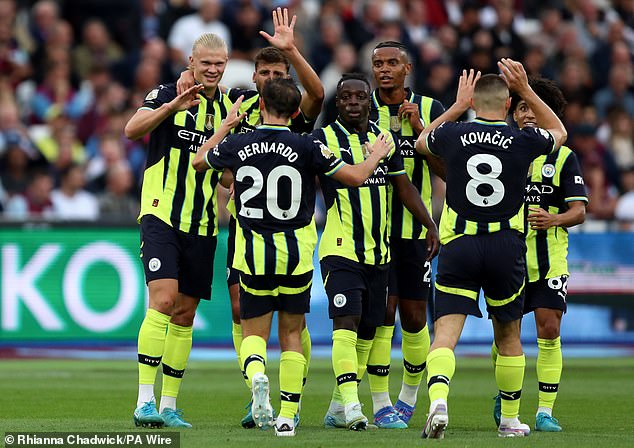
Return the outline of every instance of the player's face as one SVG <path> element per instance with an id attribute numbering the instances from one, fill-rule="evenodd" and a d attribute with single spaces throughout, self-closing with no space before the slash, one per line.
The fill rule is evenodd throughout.
<path id="1" fill-rule="evenodd" d="M 368 85 L 364 82 L 360 80 L 352 79 L 343 82 L 337 91 L 336 101 L 336 105 L 340 119 L 344 122 L 354 127 L 360 124 L 368 121 L 370 105 L 370 90 Z"/>
<path id="2" fill-rule="evenodd" d="M 216 88 L 220 82 L 225 71 L 228 58 L 227 52 L 222 49 L 211 49 L 200 46 L 195 49 L 190 59 L 190 64 L 193 69 L 195 79 L 203 85 L 205 89 Z"/>
<path id="3" fill-rule="evenodd" d="M 519 128 L 523 128 L 528 126 L 533 127 L 537 126 L 535 115 L 532 110 L 523 99 L 518 104 L 513 114 L 513 119 L 517 124 Z"/>
<path id="4" fill-rule="evenodd" d="M 256 69 L 253 75 L 253 81 L 256 85 L 257 92 L 261 92 L 263 88 L 265 82 L 270 79 L 284 78 L 288 78 L 288 74 L 285 63 L 260 63 Z"/>
<path id="5" fill-rule="evenodd" d="M 372 57 L 372 68 L 374 77 L 377 85 L 382 89 L 404 88 L 405 78 L 411 69 L 411 64 L 408 63 L 406 55 L 399 48 L 381 48 L 374 50 Z"/>

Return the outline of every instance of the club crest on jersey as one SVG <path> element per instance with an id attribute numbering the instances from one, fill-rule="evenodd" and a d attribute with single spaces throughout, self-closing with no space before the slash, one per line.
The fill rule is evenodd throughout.
<path id="1" fill-rule="evenodd" d="M 145 101 L 148 101 L 153 100 L 157 98 L 159 89 L 154 89 L 148 93 L 145 99 Z"/>
<path id="2" fill-rule="evenodd" d="M 328 159 L 332 157 L 333 156 L 333 152 L 326 146 L 322 143 L 318 141 L 315 141 L 320 144 L 321 153 L 324 158 Z"/>
<path id="3" fill-rule="evenodd" d="M 213 123 L 214 115 L 212 114 L 206 114 L 205 121 L 205 127 L 207 130 L 211 130 L 213 127 Z"/>
<path id="4" fill-rule="evenodd" d="M 555 173 L 555 169 L 554 165 L 550 164 L 544 164 L 542 168 L 542 175 L 547 178 L 551 178 L 553 177 Z"/>
<path id="5" fill-rule="evenodd" d="M 390 129 L 394 132 L 399 132 L 401 129 L 401 119 L 397 116 L 390 116 Z"/>

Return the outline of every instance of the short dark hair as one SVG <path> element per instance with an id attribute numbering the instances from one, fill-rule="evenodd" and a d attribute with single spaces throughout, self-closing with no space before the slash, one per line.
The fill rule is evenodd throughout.
<path id="1" fill-rule="evenodd" d="M 382 41 L 375 46 L 373 51 L 374 51 L 381 48 L 395 48 L 401 51 L 409 61 L 409 58 L 410 60 L 408 48 L 402 43 L 397 41 Z"/>
<path id="2" fill-rule="evenodd" d="M 289 118 L 298 110 L 301 102 L 301 94 L 293 79 L 281 78 L 276 79 L 270 79 L 265 82 L 261 95 L 264 102 L 265 109 L 270 113 L 278 117 Z"/>
<path id="3" fill-rule="evenodd" d="M 282 51 L 277 48 L 273 47 L 265 47 L 258 51 L 254 57 L 254 61 L 256 70 L 260 64 L 266 64 L 283 63 L 286 67 L 287 73 L 290 69 L 290 62 L 288 58 L 284 55 Z"/>
<path id="4" fill-rule="evenodd" d="M 531 77 L 529 80 L 529 84 L 535 92 L 553 111 L 558 117 L 562 117 L 567 102 L 562 92 L 555 82 L 549 79 L 538 77 Z M 522 98 L 515 93 L 513 93 L 511 99 L 510 113 L 513 114 Z"/>
<path id="5" fill-rule="evenodd" d="M 371 91 L 371 86 L 367 78 L 364 74 L 356 72 L 352 73 L 344 73 L 338 82 L 336 90 L 338 91 L 344 82 L 351 80 L 358 80 L 363 82 L 368 86 L 368 90 Z"/>
<path id="6" fill-rule="evenodd" d="M 476 83 L 474 89 L 473 98 L 476 108 L 482 108 L 487 109 L 496 108 L 501 105 L 500 103 L 508 99 L 509 95 L 509 91 L 507 83 L 501 76 L 494 74 L 484 74 Z"/>

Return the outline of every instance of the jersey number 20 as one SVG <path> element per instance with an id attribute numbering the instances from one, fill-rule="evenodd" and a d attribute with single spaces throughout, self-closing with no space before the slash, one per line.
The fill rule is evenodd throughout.
<path id="1" fill-rule="evenodd" d="M 282 165 L 274 168 L 268 175 L 266 181 L 266 207 L 270 215 L 279 220 L 289 220 L 296 217 L 300 208 L 302 187 L 302 178 L 298 170 L 290 166 Z M 258 195 L 264 189 L 264 178 L 262 173 L 258 168 L 251 166 L 242 166 L 237 170 L 236 177 L 236 181 L 241 182 L 246 178 L 251 178 L 253 182 L 252 186 L 245 191 L 240 196 L 241 208 L 239 214 L 245 217 L 253 219 L 264 219 L 263 208 L 256 208 L 247 206 L 247 202 Z M 290 179 L 290 207 L 287 209 L 282 209 L 278 203 L 278 195 L 279 180 L 284 177 Z"/>

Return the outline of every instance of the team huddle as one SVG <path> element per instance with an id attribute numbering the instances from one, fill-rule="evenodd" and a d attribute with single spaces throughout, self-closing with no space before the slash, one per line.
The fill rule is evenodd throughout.
<path id="1" fill-rule="evenodd" d="M 559 329 L 566 307 L 567 227 L 583 222 L 587 197 L 576 157 L 564 144 L 567 133 L 558 117 L 566 103 L 557 86 L 545 79 L 528 79 L 521 64 L 505 58 L 498 62 L 501 75 L 462 71 L 455 101 L 446 111 L 439 101 L 413 93 L 404 83 L 412 68 L 404 45 L 391 41 L 378 43 L 371 56 L 376 90 L 362 74 L 343 74 L 336 89 L 337 120 L 321 129 L 313 129 L 325 95 L 320 80 L 294 44 L 295 16 L 290 21 L 287 9 L 273 11 L 274 36 L 261 32 L 271 45 L 255 55 L 254 90 L 228 89 L 220 85 L 228 57 L 226 44 L 215 34 L 204 34 L 194 43 L 189 67 L 177 82 L 154 88 L 125 128 L 131 140 L 150 134 L 140 213 L 141 255 L 149 291 L 149 306 L 138 337 L 139 394 L 133 420 L 137 426 L 191 427 L 175 404 L 192 345 L 192 323 L 200 300 L 210 300 L 218 221 L 218 184 L 231 190 L 227 283 L 231 297 L 234 347 L 251 399 L 242 427 L 274 428 L 277 436 L 294 436 L 299 425 L 302 395 L 308 376 L 312 344 L 304 315 L 309 312 L 314 253 L 318 240 L 314 214 L 318 179 L 328 213 L 317 252 L 333 325 L 332 342 L 333 393 L 323 421 L 326 428 L 406 429 L 417 407 L 418 392 L 425 369 L 430 403 L 422 438 L 443 438 L 449 421 L 447 398 L 455 366 L 454 351 L 467 315 L 482 317 L 477 300 L 482 289 L 494 331 L 492 354 L 498 388 L 494 416 L 500 437 L 526 436 L 531 428 L 518 420 L 525 361 L 519 336 L 522 314 L 534 311 L 537 325 L 539 401 L 535 430 L 562 431 L 552 413 L 562 369 Z M 270 403 L 270 382 L 266 374 L 267 348 L 273 313 L 278 311 L 280 353 L 280 408 L 277 415 Z M 403 379 L 396 403 L 389 396 L 390 356 L 397 308 L 402 328 Z M 431 217 L 432 173 L 446 182 L 446 198 L 438 231 Z M 433 344 L 427 327 L 427 302 L 432 299 L 431 261 L 440 251 L 435 283 Z M 372 397 L 372 420 L 364 416 L 357 387 L 366 373 Z M 163 368 L 163 383 L 158 410 L 153 387 L 159 365 Z M 469 122 L 457 122 L 471 107 L 478 118 Z M 303 88 L 302 94 L 288 73 L 292 65 Z"/>

